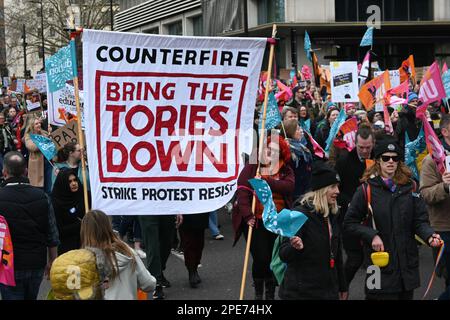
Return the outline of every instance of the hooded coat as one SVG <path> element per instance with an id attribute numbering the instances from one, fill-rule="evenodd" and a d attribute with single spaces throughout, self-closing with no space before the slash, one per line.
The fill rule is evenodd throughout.
<path id="1" fill-rule="evenodd" d="M 374 227 L 370 218 L 367 225 L 361 223 L 368 217 L 368 206 L 365 193 L 362 186 L 358 187 L 346 214 L 344 220 L 344 233 L 358 237 L 363 241 L 365 249 L 364 262 L 366 266 L 372 265 L 370 256 L 373 251 L 371 246 L 373 238 L 377 235 L 382 239 L 385 251 L 389 253 L 389 262 L 387 266 L 381 268 L 381 284 L 380 289 L 366 289 L 366 293 L 373 294 L 382 293 L 395 294 L 416 289 L 420 286 L 419 269 L 419 257 L 415 233 L 426 242 L 435 231 L 430 227 L 426 205 L 417 193 L 413 192 L 413 184 L 398 185 L 393 193 L 380 176 L 367 180 L 370 185 L 371 203 L 376 229 Z"/>
<path id="2" fill-rule="evenodd" d="M 56 179 L 51 197 L 60 238 L 61 243 L 58 249 L 58 254 L 62 254 L 68 251 L 80 248 L 80 237 L 81 221 L 85 213 L 85 209 L 83 195 L 83 188 L 81 182 L 76 176 L 73 170 L 69 169 L 61 169 Z M 79 186 L 78 191 L 74 193 L 70 189 L 69 179 L 70 175 L 75 175 Z"/>
<path id="3" fill-rule="evenodd" d="M 115 253 L 118 265 L 118 275 L 116 278 L 109 282 L 109 287 L 105 291 L 105 300 L 137 300 L 137 291 L 140 289 L 145 292 L 149 292 L 155 289 L 156 283 L 156 279 L 149 272 L 137 254 L 133 250 L 135 262 L 136 260 L 134 267 L 132 263 L 133 258 L 129 257 L 118 252 Z"/>

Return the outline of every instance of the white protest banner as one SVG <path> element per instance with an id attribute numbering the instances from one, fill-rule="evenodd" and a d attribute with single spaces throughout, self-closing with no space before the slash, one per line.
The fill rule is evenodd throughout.
<path id="1" fill-rule="evenodd" d="M 66 125 L 67 121 L 77 115 L 75 100 L 74 88 L 72 85 L 66 84 L 65 87 L 54 92 L 48 92 L 47 97 L 49 117 L 50 124 L 58 126 L 62 126 Z M 84 130 L 84 106 L 83 91 L 79 91 L 80 95 L 80 105 L 82 116 L 82 127 Z"/>
<path id="2" fill-rule="evenodd" d="M 47 80 L 46 73 L 44 72 L 42 73 L 38 73 L 35 75 L 34 82 L 35 88 L 41 93 L 46 93 L 47 91 Z"/>
<path id="3" fill-rule="evenodd" d="M 330 66 L 331 78 L 331 90 L 332 102 L 342 102 L 346 103 L 351 102 L 359 102 L 358 94 L 359 90 L 358 85 L 358 71 L 357 62 L 331 62 Z"/>
<path id="4" fill-rule="evenodd" d="M 17 79 L 16 83 L 16 87 L 15 91 L 20 93 L 24 93 L 25 89 L 25 85 L 26 81 L 25 79 Z"/>
<path id="5" fill-rule="evenodd" d="M 33 111 L 41 107 L 41 105 L 40 101 L 38 101 L 34 102 L 30 100 L 26 100 L 27 108 L 28 111 Z"/>
<path id="6" fill-rule="evenodd" d="M 252 135 L 254 108 L 260 71 L 267 40 L 263 38 L 236 38 L 180 37 L 97 31 L 83 29 L 83 63 L 86 110 L 86 135 L 93 208 L 100 209 L 111 215 L 146 215 L 189 214 L 207 212 L 220 208 L 231 199 L 237 187 L 237 179 L 243 167 L 241 153 L 251 154 L 251 144 L 246 143 Z"/>

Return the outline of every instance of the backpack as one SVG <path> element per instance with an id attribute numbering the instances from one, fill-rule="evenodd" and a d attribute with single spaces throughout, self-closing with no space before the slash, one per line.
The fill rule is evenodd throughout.
<path id="1" fill-rule="evenodd" d="M 287 264 L 282 261 L 279 256 L 279 251 L 281 244 L 282 240 L 282 236 L 280 234 L 276 239 L 274 243 L 272 254 L 272 260 L 271 258 L 270 268 L 272 271 L 278 283 L 279 286 L 283 280 L 285 271 L 286 271 L 287 265 Z"/>

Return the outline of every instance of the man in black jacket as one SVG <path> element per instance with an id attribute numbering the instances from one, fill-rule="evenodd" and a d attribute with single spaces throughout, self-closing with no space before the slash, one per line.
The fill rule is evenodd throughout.
<path id="1" fill-rule="evenodd" d="M 26 176 L 26 162 L 21 153 L 13 151 L 5 154 L 3 173 L 5 180 L 3 187 L 0 191 L 0 212 L 7 221 L 10 231 L 12 240 L 14 257 L 14 272 L 16 287 L 0 284 L 0 292 L 3 300 L 36 300 L 43 275 L 48 275 L 53 261 L 57 255 L 57 247 L 59 243 L 58 234 L 53 209 L 50 200 L 41 189 L 31 186 Z"/>
<path id="2" fill-rule="evenodd" d="M 341 229 L 345 214 L 350 203 L 357 188 L 360 184 L 360 180 L 366 168 L 366 160 L 374 158 L 372 152 L 375 142 L 374 134 L 371 128 L 367 126 L 361 126 L 356 133 L 356 148 L 345 156 L 339 158 L 336 164 L 335 168 L 341 178 L 340 189 L 340 194 L 338 198 L 338 202 L 341 208 L 340 214 L 338 218 Z M 358 238 L 353 236 L 343 235 L 343 246 L 346 252 L 347 258 L 344 267 L 346 279 L 349 286 L 356 273 L 361 266 L 363 261 L 363 252 L 362 247 Z"/>

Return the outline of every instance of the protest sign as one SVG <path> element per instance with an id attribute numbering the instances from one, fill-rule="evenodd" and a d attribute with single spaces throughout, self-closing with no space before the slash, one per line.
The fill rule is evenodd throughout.
<path id="1" fill-rule="evenodd" d="M 422 79 L 420 84 L 419 99 L 426 105 L 427 105 L 433 102 L 438 101 L 445 98 L 446 94 L 440 73 L 439 67 L 437 63 L 438 62 L 434 62 L 427 71 Z"/>
<path id="2" fill-rule="evenodd" d="M 332 80 L 331 82 L 332 102 L 342 102 L 346 103 L 351 102 L 359 102 L 358 93 L 358 71 L 357 62 L 331 62 L 330 67 L 331 76 Z"/>
<path id="3" fill-rule="evenodd" d="M 35 111 L 41 107 L 40 101 L 34 102 L 31 100 L 26 100 L 27 108 L 28 111 Z"/>
<path id="4" fill-rule="evenodd" d="M 401 84 L 400 81 L 400 71 L 398 70 L 389 70 L 389 76 L 391 88 L 393 88 L 397 87 Z M 377 77 L 383 74 L 385 72 L 381 71 L 375 71 L 374 74 L 375 77 Z"/>
<path id="5" fill-rule="evenodd" d="M 56 130 L 51 133 L 51 137 L 57 149 L 58 150 L 62 148 L 66 144 L 70 142 L 78 143 L 78 128 L 77 121 L 71 121 L 64 126 Z"/>
<path id="6" fill-rule="evenodd" d="M 66 84 L 65 87 L 54 92 L 48 92 L 47 100 L 48 104 L 49 118 L 50 124 L 58 126 L 63 126 L 71 119 L 77 116 L 74 88 L 72 85 Z M 84 98 L 83 91 L 79 91 L 80 101 L 80 106 L 82 118 L 82 127 L 84 130 Z"/>
<path id="7" fill-rule="evenodd" d="M 267 40 L 263 38 L 236 38 L 178 37 L 85 30 L 83 32 L 83 62 L 85 103 L 91 107 L 85 109 L 86 125 L 86 136 L 92 197 L 92 207 L 104 210 L 107 214 L 136 215 L 189 214 L 207 212 L 220 208 L 232 198 L 237 186 L 237 179 L 242 168 L 241 153 L 251 154 L 250 145 L 243 142 L 252 134 L 254 109 L 262 60 Z"/>

